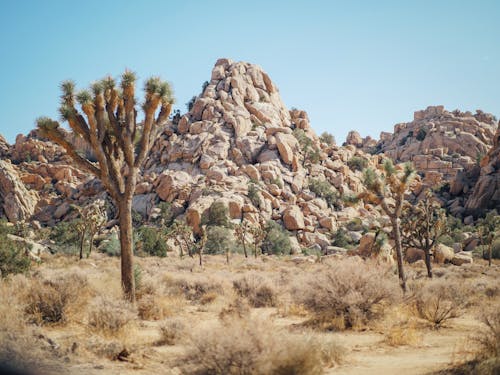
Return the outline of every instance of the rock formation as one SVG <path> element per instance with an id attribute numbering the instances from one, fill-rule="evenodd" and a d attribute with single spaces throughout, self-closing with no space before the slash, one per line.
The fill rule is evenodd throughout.
<path id="1" fill-rule="evenodd" d="M 14 166 L 7 160 L 0 160 L 0 204 L 3 211 L 8 220 L 12 222 L 16 222 L 30 219 L 34 212 L 37 201 L 37 194 L 34 192 L 27 189 L 21 180 Z"/>
<path id="2" fill-rule="evenodd" d="M 479 178 L 473 189 L 472 193 L 468 199 L 465 206 L 466 214 L 478 215 L 479 214 L 486 209 L 495 209 L 500 210 L 500 122 L 493 141 L 493 145 L 485 157 L 481 161 L 480 165 L 481 169 Z"/>
<path id="3" fill-rule="evenodd" d="M 365 151 L 383 153 L 398 163 L 412 161 L 416 169 L 424 178 L 423 182 L 434 187 L 443 183 L 452 182 L 458 174 L 470 170 L 477 164 L 479 159 L 487 153 L 493 143 L 494 134 L 496 129 L 496 122 L 494 116 L 478 110 L 474 115 L 470 112 L 461 112 L 457 110 L 450 112 L 445 110 L 443 106 L 431 106 L 424 110 L 416 111 L 412 122 L 395 124 L 393 134 L 382 132 L 378 143 L 373 147 L 368 140 L 364 140 L 359 137 L 358 142 Z"/>

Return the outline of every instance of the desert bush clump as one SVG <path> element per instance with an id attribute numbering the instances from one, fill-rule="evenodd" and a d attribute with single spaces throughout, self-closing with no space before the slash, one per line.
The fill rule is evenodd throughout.
<path id="1" fill-rule="evenodd" d="M 158 229 L 156 228 L 146 226 L 138 227 L 137 233 L 136 248 L 137 253 L 143 253 L 149 255 L 161 257 L 167 256 L 167 251 L 168 247 L 165 239 L 161 235 Z"/>
<path id="2" fill-rule="evenodd" d="M 211 205 L 207 211 L 203 214 L 202 219 L 202 224 L 210 226 L 218 226 L 228 228 L 232 228 L 232 223 L 230 222 L 229 215 L 228 207 L 221 201 L 214 201 Z"/>
<path id="3" fill-rule="evenodd" d="M 177 319 L 168 319 L 160 328 L 160 332 L 161 338 L 155 343 L 158 345 L 175 345 L 178 341 L 180 339 L 184 336 L 186 329 L 185 324 L 181 321 Z"/>
<path id="4" fill-rule="evenodd" d="M 269 281 L 256 274 L 248 274 L 238 279 L 233 281 L 233 288 L 237 294 L 239 296 L 247 299 L 251 306 L 258 308 L 259 307 L 271 307 L 276 306 L 277 300 L 277 294 L 275 289 Z"/>
<path id="5" fill-rule="evenodd" d="M 292 335 L 281 330 L 277 330 L 264 322 L 239 319 L 235 319 L 217 323 L 199 330 L 190 336 L 187 356 L 183 359 L 184 365 L 183 374 L 239 375 L 296 374 L 308 375 L 322 374 L 325 366 L 331 366 L 340 361 L 343 352 L 341 348 L 333 343 L 320 342 L 304 335 Z"/>
<path id="6" fill-rule="evenodd" d="M 350 169 L 354 171 L 361 171 L 365 169 L 368 165 L 368 160 L 362 157 L 357 156 L 353 156 L 350 160 L 347 161 L 347 164 Z"/>
<path id="7" fill-rule="evenodd" d="M 228 250 L 235 247 L 235 241 L 234 237 L 232 233 L 228 228 L 221 226 L 207 226 L 207 239 L 204 250 L 208 254 L 225 254 Z"/>
<path id="8" fill-rule="evenodd" d="M 499 303 L 485 310 L 481 315 L 481 320 L 484 326 L 476 337 L 474 337 L 474 341 L 478 344 L 478 359 L 488 359 L 495 358 L 500 361 L 500 304 Z"/>
<path id="9" fill-rule="evenodd" d="M 436 330 L 449 320 L 463 315 L 463 309 L 466 303 L 466 292 L 458 285 L 442 279 L 422 283 L 414 284 L 412 288 L 413 294 L 413 307 L 417 317 L 428 321 Z"/>
<path id="10" fill-rule="evenodd" d="M 341 262 L 337 262 L 314 273 L 314 276 L 305 276 L 293 290 L 293 295 L 295 302 L 304 306 L 313 316 L 309 323 L 314 326 L 339 330 L 362 327 L 381 316 L 385 307 L 396 300 L 400 295 L 388 269 L 373 264 L 369 264 L 355 259 L 348 259 Z"/>
<path id="11" fill-rule="evenodd" d="M 76 273 L 57 278 L 53 280 L 43 279 L 34 279 L 26 292 L 25 298 L 25 311 L 30 321 L 39 325 L 59 323 L 66 323 L 72 315 L 76 315 L 82 306 L 89 294 L 88 282 L 85 276 Z"/>
<path id="12" fill-rule="evenodd" d="M 224 290 L 223 285 L 219 282 L 210 278 L 202 277 L 185 278 L 167 279 L 167 283 L 166 288 L 167 294 L 174 295 L 183 295 L 187 300 L 195 302 L 200 302 L 206 294 L 213 294 L 224 295 Z"/>
<path id="13" fill-rule="evenodd" d="M 3 235 L 0 235 L 0 277 L 6 277 L 10 274 L 23 273 L 29 270 L 31 265 L 31 259 L 25 254 L 28 249 L 21 243 L 14 241 Z"/>
<path id="14" fill-rule="evenodd" d="M 112 233 L 108 238 L 103 244 L 100 248 L 101 251 L 109 256 L 114 256 L 119 257 L 120 255 L 120 244 L 117 233 Z"/>
<path id="15" fill-rule="evenodd" d="M 292 249 L 290 239 L 288 233 L 282 226 L 277 223 L 273 221 L 269 221 L 265 228 L 265 235 L 264 239 L 262 243 L 262 250 L 264 253 L 277 255 L 284 254 L 290 254 Z"/>
<path id="16" fill-rule="evenodd" d="M 308 182 L 309 190 L 314 193 L 319 197 L 324 199 L 331 208 L 338 208 L 339 202 L 339 196 L 338 194 L 328 181 L 310 178 Z"/>
<path id="17" fill-rule="evenodd" d="M 93 303 L 90 307 L 88 315 L 88 325 L 91 330 L 104 336 L 116 336 L 122 333 L 125 329 L 134 320 L 134 313 L 131 311 L 129 306 L 123 301 L 117 301 L 113 300 L 108 297 L 102 297 L 93 302 Z"/>

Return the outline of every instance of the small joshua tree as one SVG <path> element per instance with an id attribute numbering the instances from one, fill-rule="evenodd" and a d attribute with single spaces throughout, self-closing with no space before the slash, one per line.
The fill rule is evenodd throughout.
<path id="1" fill-rule="evenodd" d="M 433 196 L 432 191 L 427 191 L 425 198 L 420 201 L 415 205 L 407 203 L 403 210 L 401 225 L 402 242 L 405 247 L 415 247 L 423 250 L 425 254 L 425 262 L 429 279 L 432 278 L 431 254 L 440 237 L 447 232 L 447 226 L 446 215 L 440 204 Z"/>
<path id="2" fill-rule="evenodd" d="M 415 172 L 411 164 L 405 164 L 403 171 L 397 169 L 390 160 L 386 159 L 384 163 L 384 168 L 382 173 L 378 173 L 373 169 L 369 168 L 364 170 L 364 185 L 366 189 L 360 196 L 364 200 L 380 206 L 385 214 L 390 218 L 392 229 L 392 237 L 395 242 L 395 246 L 398 268 L 398 273 L 402 290 L 406 293 L 406 279 L 404 271 L 402 253 L 402 242 L 401 237 L 400 220 L 405 200 L 405 196 L 408 192 L 414 179 Z"/>
<path id="3" fill-rule="evenodd" d="M 89 249 L 86 256 L 89 257 L 91 253 L 95 236 L 102 228 L 106 221 L 106 214 L 104 210 L 104 200 L 96 200 L 80 209 L 79 205 L 74 207 L 79 211 L 80 216 L 80 220 L 77 225 L 77 228 L 80 233 L 80 248 L 79 259 L 83 259 L 83 251 L 86 235 L 88 235 Z"/>
<path id="4" fill-rule="evenodd" d="M 190 227 L 184 223 L 176 220 L 169 228 L 166 234 L 168 238 L 172 238 L 178 247 L 180 251 L 179 255 L 182 260 L 184 253 L 188 253 L 188 255 L 191 255 L 191 250 L 194 243 L 192 237 L 192 231 Z"/>
<path id="5" fill-rule="evenodd" d="M 259 224 L 254 224 L 256 225 L 251 226 L 248 232 L 252 235 L 253 239 L 254 251 L 254 257 L 257 258 L 258 256 L 258 249 L 260 249 L 263 242 L 266 236 L 266 233 Z"/>
<path id="6" fill-rule="evenodd" d="M 236 240 L 237 238 L 238 243 L 242 245 L 245 257 L 246 258 L 248 258 L 248 254 L 246 245 L 247 243 L 247 234 L 249 231 L 250 227 L 248 221 L 247 221 L 243 219 L 242 220 L 240 224 L 236 225 L 235 230 Z"/>
<path id="7" fill-rule="evenodd" d="M 130 302 L 135 303 L 134 265 L 133 252 L 132 201 L 135 189 L 138 173 L 151 148 L 158 126 L 166 122 L 170 114 L 173 102 L 172 92 L 169 84 L 156 76 L 147 80 L 145 86 L 145 99 L 142 108 L 145 116 L 141 125 L 137 121 L 135 90 L 136 77 L 134 73 L 127 71 L 121 76 L 121 88 L 117 87 L 114 78 L 108 77 L 91 85 L 91 91 L 85 90 L 75 94 L 75 84 L 71 81 L 64 81 L 61 86 L 62 91 L 60 113 L 62 118 L 67 121 L 74 134 L 84 139 L 90 146 L 97 160 L 96 163 L 78 153 L 71 141 L 71 135 L 61 129 L 58 122 L 46 117 L 38 118 L 37 123 L 42 135 L 63 147 L 79 168 L 93 175 L 101 181 L 118 208 L 121 257 L 121 276 L 122 286 L 126 297 Z M 80 106 L 81 112 L 77 109 L 77 102 Z"/>

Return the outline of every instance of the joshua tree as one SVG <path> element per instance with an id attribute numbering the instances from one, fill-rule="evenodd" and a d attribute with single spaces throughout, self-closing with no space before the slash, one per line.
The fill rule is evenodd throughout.
<path id="1" fill-rule="evenodd" d="M 158 126 L 168 120 L 173 102 L 173 97 L 169 84 L 156 77 L 148 79 L 145 85 L 145 100 L 143 106 L 144 118 L 142 126 L 137 122 L 135 91 L 136 75 L 130 71 L 126 71 L 121 77 L 121 90 L 117 87 L 113 78 L 108 77 L 92 85 L 91 91 L 85 90 L 75 94 L 75 84 L 71 81 L 66 81 L 61 84 L 62 91 L 60 112 L 61 116 L 69 125 L 75 134 L 83 138 L 90 146 L 97 160 L 97 164 L 80 155 L 70 141 L 70 137 L 59 125 L 57 121 L 44 117 L 37 120 L 38 126 L 44 136 L 63 147 L 78 167 L 100 179 L 117 206 L 118 212 L 121 254 L 121 281 L 126 298 L 134 304 L 135 296 L 132 226 L 132 199 L 134 194 L 138 172 L 150 150 Z M 78 101 L 83 115 L 76 107 Z"/>
<path id="2" fill-rule="evenodd" d="M 496 210 L 492 210 L 483 218 L 479 220 L 478 225 L 478 230 L 481 242 L 483 245 L 487 246 L 488 256 L 488 260 L 489 266 L 491 266 L 492 260 L 492 253 L 493 243 L 496 238 L 500 236 L 500 216 L 498 215 Z"/>
<path id="3" fill-rule="evenodd" d="M 446 215 L 440 204 L 433 197 L 433 193 L 428 190 L 424 198 L 415 205 L 410 204 L 406 204 L 403 210 L 401 225 L 402 242 L 405 247 L 415 247 L 423 250 L 425 254 L 425 262 L 429 279 L 432 278 L 431 254 L 440 237 L 447 232 L 447 228 Z"/>
<path id="4" fill-rule="evenodd" d="M 238 243 L 240 243 L 243 247 L 245 258 L 248 258 L 248 254 L 246 246 L 247 242 L 247 234 L 249 231 L 250 227 L 247 220 L 242 219 L 241 223 L 235 226 L 235 232 Z"/>
<path id="5" fill-rule="evenodd" d="M 251 226 L 249 231 L 253 238 L 254 250 L 254 257 L 257 258 L 258 256 L 258 250 L 261 246 L 266 236 L 266 233 L 259 224 L 254 224 L 256 225 Z"/>
<path id="6" fill-rule="evenodd" d="M 104 211 L 104 201 L 100 200 L 96 200 L 82 208 L 78 206 L 74 206 L 79 212 L 80 216 L 80 220 L 77 225 L 77 229 L 80 233 L 80 248 L 79 259 L 83 259 L 83 250 L 86 236 L 88 233 L 89 239 L 89 250 L 86 257 L 90 256 L 93 246 L 93 241 L 95 236 L 106 222 L 106 215 Z"/>
<path id="7" fill-rule="evenodd" d="M 385 160 L 383 173 L 378 173 L 374 170 L 370 168 L 364 170 L 364 184 L 366 188 L 365 192 L 360 195 L 360 198 L 380 206 L 385 214 L 389 216 L 392 227 L 392 237 L 395 242 L 395 246 L 398 268 L 398 273 L 402 290 L 406 293 L 406 279 L 404 271 L 402 255 L 402 245 L 400 224 L 400 220 L 405 200 L 405 196 L 409 189 L 414 178 L 415 173 L 411 164 L 405 164 L 403 171 L 397 169 L 390 160 Z"/>
<path id="8" fill-rule="evenodd" d="M 194 243 L 192 237 L 192 231 L 190 227 L 184 223 L 176 220 L 169 228 L 167 232 L 167 237 L 173 239 L 179 248 L 180 252 L 179 254 L 181 259 L 182 259 L 184 255 L 184 251 L 191 256 L 191 249 Z"/>

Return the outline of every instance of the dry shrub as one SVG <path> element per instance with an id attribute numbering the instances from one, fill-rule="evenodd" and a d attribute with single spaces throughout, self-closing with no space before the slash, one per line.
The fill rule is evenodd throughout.
<path id="1" fill-rule="evenodd" d="M 368 263 L 355 259 L 347 259 L 343 261 L 334 263 L 330 266 L 322 268 L 316 272 L 308 273 L 292 293 L 296 303 L 301 304 L 315 316 L 307 323 L 329 329 L 338 329 L 359 328 L 371 321 L 382 316 L 384 307 L 393 302 L 401 295 L 397 282 L 386 269 L 373 263 Z"/>
<path id="2" fill-rule="evenodd" d="M 167 316 L 171 315 L 171 311 L 167 302 L 164 298 L 154 295 L 149 294 L 142 297 L 137 303 L 137 307 L 138 315 L 141 319 L 146 320 L 161 320 Z"/>
<path id="3" fill-rule="evenodd" d="M 272 307 L 276 305 L 277 299 L 277 294 L 275 289 L 269 281 L 260 275 L 254 273 L 250 273 L 238 279 L 233 281 L 233 287 L 238 296 L 242 297 L 247 299 L 251 306 L 258 308 L 261 307 Z"/>
<path id="4" fill-rule="evenodd" d="M 219 318 L 222 320 L 241 319 L 248 317 L 250 313 L 250 307 L 247 301 L 238 297 L 231 302 L 226 306 L 222 308 L 219 314 Z"/>
<path id="5" fill-rule="evenodd" d="M 89 309 L 88 318 L 88 326 L 95 332 L 105 336 L 118 336 L 124 333 L 125 328 L 129 327 L 134 318 L 134 314 L 130 306 L 124 301 L 115 301 L 109 298 L 101 297 L 94 302 Z"/>
<path id="6" fill-rule="evenodd" d="M 182 371 L 186 374 L 234 375 L 301 374 L 305 375 L 322 374 L 325 366 L 330 366 L 340 361 L 343 352 L 338 346 L 331 342 L 321 342 L 309 336 L 293 335 L 277 329 L 263 322 L 238 319 L 234 319 L 217 323 L 199 330 L 192 335 Z"/>
<path id="7" fill-rule="evenodd" d="M 178 340 L 184 336 L 186 329 L 185 324 L 181 321 L 177 319 L 172 319 L 167 321 L 160 327 L 160 331 L 161 337 L 156 343 L 156 345 L 175 345 L 178 341 Z"/>
<path id="8" fill-rule="evenodd" d="M 388 329 L 385 334 L 384 342 L 389 345 L 395 347 L 407 345 L 412 346 L 418 345 L 422 340 L 422 334 L 418 331 L 414 325 L 404 325 L 400 326 L 394 326 Z"/>
<path id="9" fill-rule="evenodd" d="M 473 340 L 478 344 L 478 350 L 477 359 L 484 360 L 496 358 L 497 361 L 500 361 L 500 302 L 489 308 L 482 313 L 481 320 L 484 324 L 484 327 Z"/>
<path id="10" fill-rule="evenodd" d="M 73 273 L 64 277 L 61 276 L 53 280 L 43 279 L 34 279 L 28 288 L 24 297 L 26 305 L 25 312 L 33 323 L 40 325 L 58 323 L 67 323 L 72 315 L 78 315 L 85 303 L 90 293 L 88 286 L 87 278 L 83 275 L 77 273 Z"/>
<path id="11" fill-rule="evenodd" d="M 446 322 L 451 319 L 461 316 L 463 313 L 463 308 L 467 302 L 466 297 L 466 292 L 458 285 L 442 279 L 440 280 L 429 280 L 424 282 L 411 285 L 413 295 L 411 299 L 415 313 L 418 317 L 431 323 L 435 329 L 439 328 Z"/>
<path id="12" fill-rule="evenodd" d="M 177 279 L 169 278 L 165 278 L 167 293 L 172 295 L 181 294 L 188 300 L 205 304 L 214 299 L 214 295 L 222 295 L 224 292 L 222 283 L 208 277 L 194 276 L 196 277 L 176 278 Z M 207 297 L 210 293 L 212 297 Z"/>

